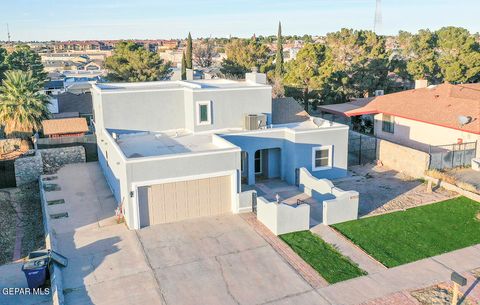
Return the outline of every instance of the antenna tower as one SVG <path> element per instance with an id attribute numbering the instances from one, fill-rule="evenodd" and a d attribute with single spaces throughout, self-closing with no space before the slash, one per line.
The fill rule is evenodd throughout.
<path id="1" fill-rule="evenodd" d="M 374 32 L 378 34 L 377 32 L 381 32 L 382 19 L 381 4 L 381 0 L 376 0 L 375 18 L 374 23 Z"/>

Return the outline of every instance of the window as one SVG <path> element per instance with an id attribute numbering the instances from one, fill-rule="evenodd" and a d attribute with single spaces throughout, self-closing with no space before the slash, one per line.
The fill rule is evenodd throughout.
<path id="1" fill-rule="evenodd" d="M 383 114 L 382 126 L 382 130 L 383 132 L 394 133 L 394 117 L 389 115 Z"/>
<path id="2" fill-rule="evenodd" d="M 262 152 L 263 151 L 259 150 L 255 152 L 254 159 L 254 163 L 255 169 L 254 167 L 255 173 L 256 174 L 262 174 L 262 166 L 263 160 Z"/>
<path id="3" fill-rule="evenodd" d="M 312 150 L 312 170 L 314 171 L 319 170 L 328 169 L 332 167 L 332 147 L 333 146 L 329 145 L 328 146 L 314 147 Z"/>
<path id="4" fill-rule="evenodd" d="M 206 125 L 211 124 L 211 102 L 209 101 L 203 101 L 201 102 L 197 102 L 197 125 Z"/>

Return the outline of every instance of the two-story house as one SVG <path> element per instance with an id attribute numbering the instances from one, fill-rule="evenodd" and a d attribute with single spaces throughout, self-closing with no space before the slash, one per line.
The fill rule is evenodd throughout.
<path id="1" fill-rule="evenodd" d="M 296 183 L 299 168 L 305 167 L 315 176 L 321 178 L 335 178 L 345 176 L 347 171 L 347 156 L 348 126 L 312 117 L 303 112 L 291 115 L 275 113 L 276 121 L 272 123 L 272 109 L 271 86 L 267 85 L 265 74 L 247 72 L 246 81 L 218 80 L 167 81 L 143 83 L 99 83 L 93 86 L 92 95 L 100 164 L 117 201 L 122 207 L 128 227 L 135 229 L 154 224 L 229 212 L 238 213 L 251 208 L 239 205 L 242 182 L 253 186 L 258 179 L 280 178 L 291 184 Z M 288 100 L 278 101 L 273 109 L 277 112 L 298 111 Z"/>

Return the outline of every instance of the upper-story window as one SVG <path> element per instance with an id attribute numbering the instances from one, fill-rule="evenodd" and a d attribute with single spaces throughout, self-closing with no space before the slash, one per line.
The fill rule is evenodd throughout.
<path id="1" fill-rule="evenodd" d="M 394 120 L 394 116 L 383 114 L 382 121 L 382 131 L 385 132 L 394 134 L 394 126 L 395 125 Z"/>
<path id="2" fill-rule="evenodd" d="M 200 101 L 196 103 L 197 107 L 196 106 L 197 125 L 207 125 L 211 124 L 211 101 Z"/>

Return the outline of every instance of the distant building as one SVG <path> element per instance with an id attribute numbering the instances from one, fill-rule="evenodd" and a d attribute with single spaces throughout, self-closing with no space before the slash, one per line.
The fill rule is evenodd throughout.
<path id="1" fill-rule="evenodd" d="M 112 49 L 112 46 L 102 41 L 90 40 L 92 41 L 74 41 L 56 42 L 54 45 L 54 52 L 71 51 L 80 51 L 103 50 L 108 50 Z"/>

